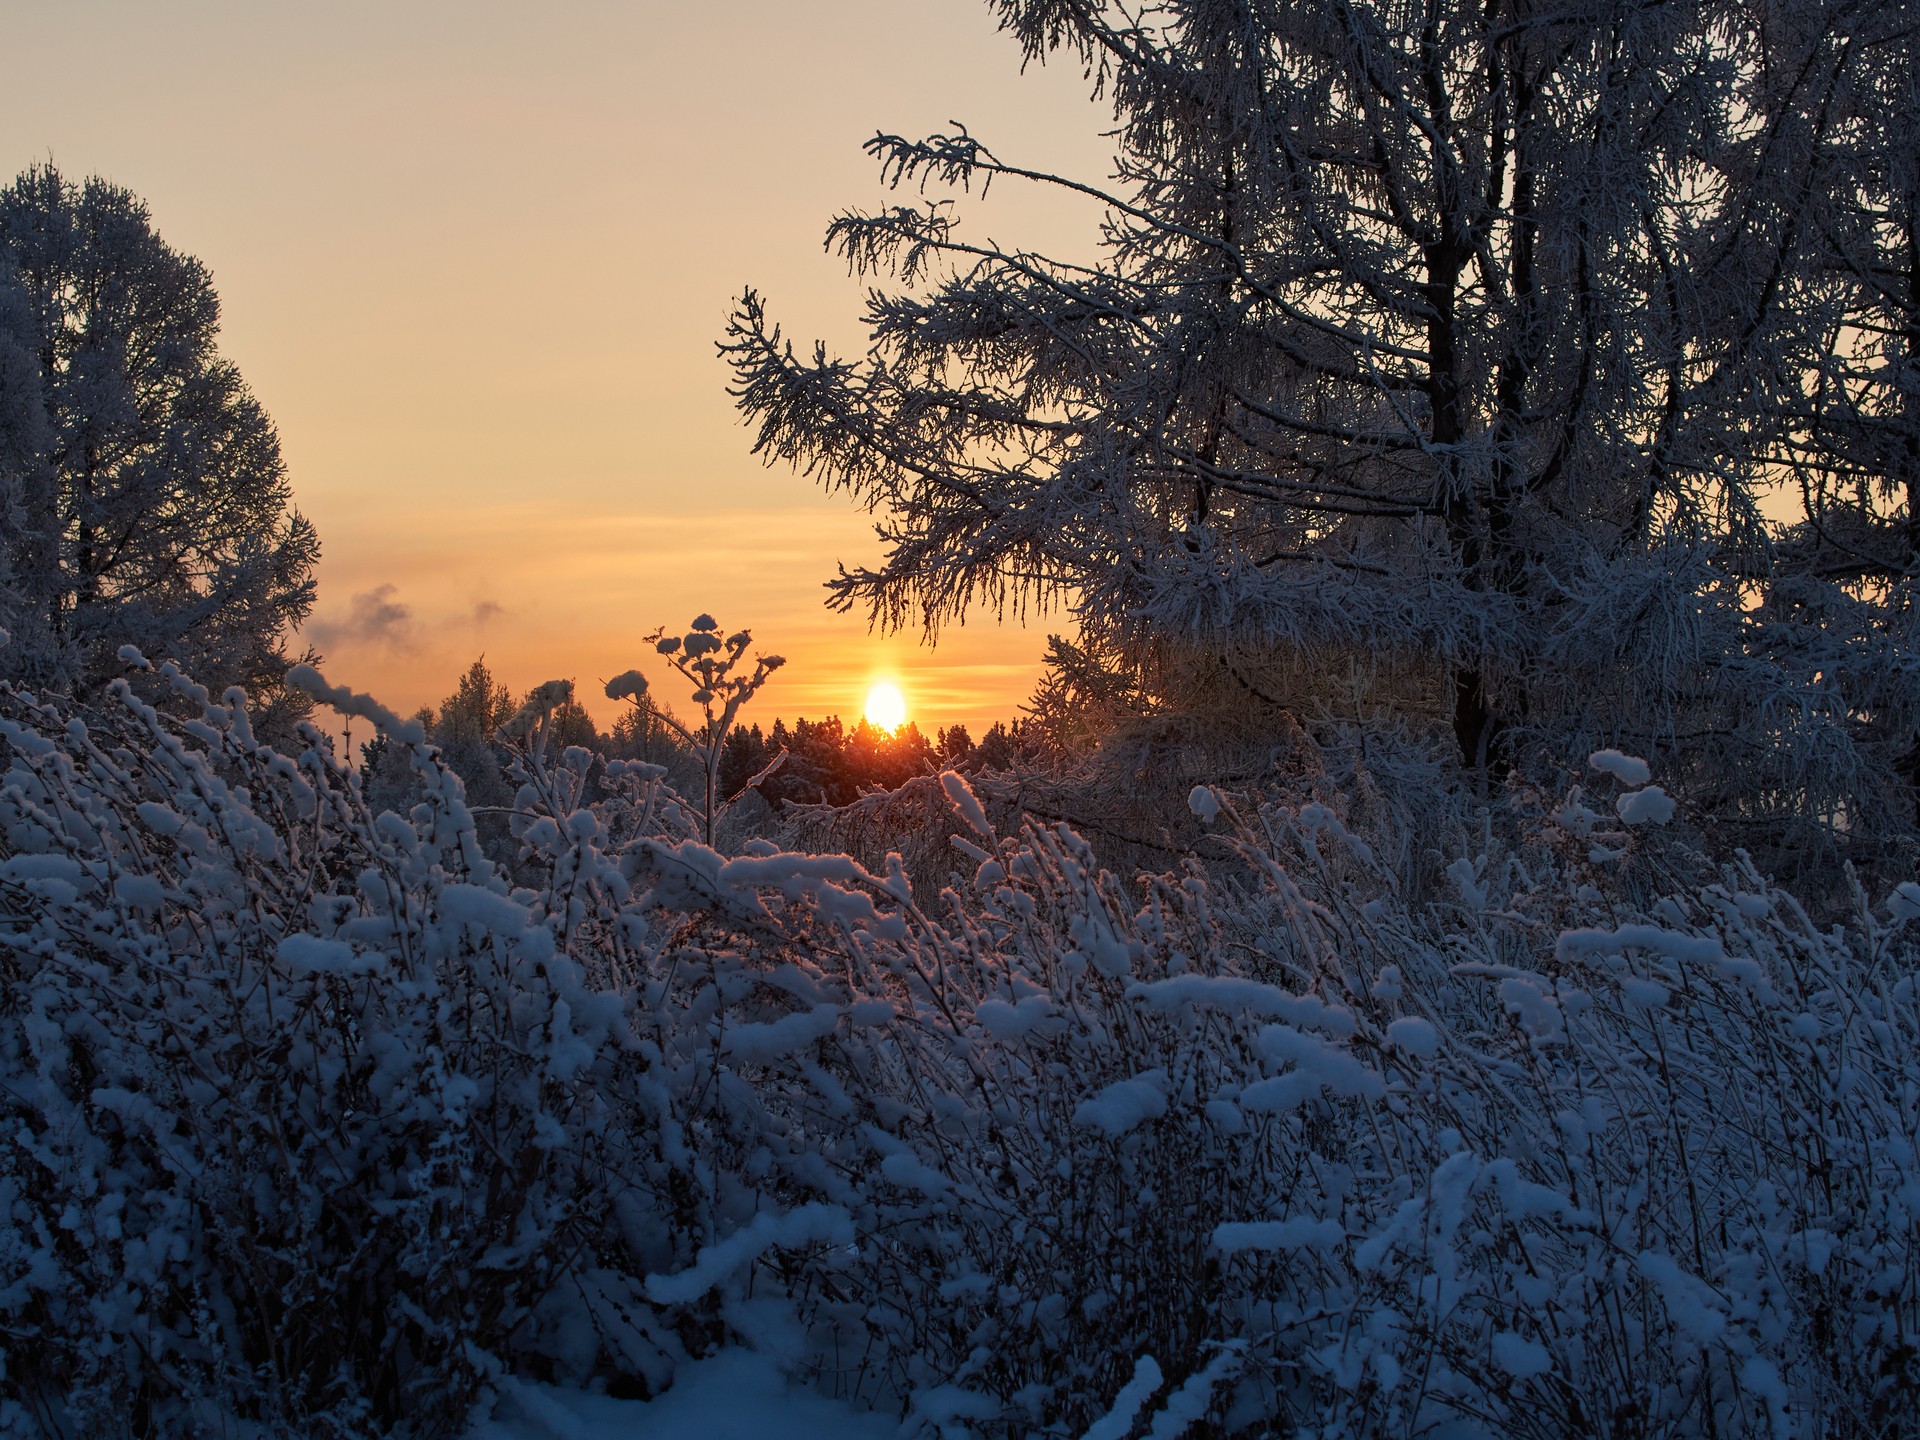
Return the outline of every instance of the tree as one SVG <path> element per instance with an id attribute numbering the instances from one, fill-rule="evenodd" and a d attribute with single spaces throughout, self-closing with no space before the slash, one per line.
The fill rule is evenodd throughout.
<path id="1" fill-rule="evenodd" d="M 295 510 L 275 430 L 235 369 L 216 349 L 220 305 L 206 267 L 161 240 L 142 201 L 97 177 L 75 185 L 49 164 L 28 170 L 0 193 L 0 513 L 11 508 L 0 547 L 0 623 L 12 640 L 0 653 L 0 676 L 86 695 L 122 670 L 115 652 L 130 643 L 153 659 L 174 658 L 209 685 L 236 683 L 277 694 L 288 663 L 289 632 L 311 609 L 318 542 L 310 523 Z"/>
<path id="2" fill-rule="evenodd" d="M 1807 341 L 1808 390 L 1795 397 L 1782 452 L 1802 493 L 1810 528 L 1803 538 L 1821 552 L 1806 561 L 1826 574 L 1891 581 L 1911 577 L 1920 561 L 1920 212 L 1920 131 L 1893 120 L 1920 114 L 1920 16 L 1910 3 L 1873 7 L 1858 15 L 1839 58 L 1832 116 L 1808 159 L 1818 200 L 1812 232 L 1816 264 L 1804 283 L 1818 304 Z"/>
<path id="3" fill-rule="evenodd" d="M 0 282 L 0 535 L 18 537 L 26 531 L 27 484 L 40 478 L 48 436 L 35 355 L 26 340 L 33 330 L 25 295 L 16 287 Z M 18 542 L 0 543 L 0 625 L 14 624 L 20 596 L 14 587 Z M 0 674 L 5 671 L 6 661 L 0 657 Z"/>
<path id="4" fill-rule="evenodd" d="M 730 733 L 724 748 L 719 778 L 719 794 L 723 801 L 730 801 L 740 794 L 754 777 L 760 774 L 776 751 L 770 751 L 760 725 L 736 726 Z"/>
<path id="5" fill-rule="evenodd" d="M 1804 517 L 1785 547 L 1771 605 L 1798 620 L 1821 669 L 1844 677 L 1861 735 L 1897 757 L 1909 780 L 1920 816 L 1920 660 L 1920 608 L 1914 592 L 1920 569 L 1920 130 L 1920 17 L 1912 3 L 1888 3 L 1858 12 L 1833 64 L 1838 80 L 1826 124 L 1803 126 L 1817 135 L 1807 163 L 1816 199 L 1810 207 L 1814 262 L 1802 280 L 1810 319 L 1801 345 L 1806 383 L 1786 391 L 1779 460 L 1799 491 Z M 1836 635 L 1856 638 L 1852 647 L 1834 644 Z"/>
<path id="6" fill-rule="evenodd" d="M 426 733 L 438 745 L 448 766 L 461 777 L 473 804 L 498 807 L 512 803 L 513 788 L 507 780 L 498 746 L 498 731 L 520 708 L 507 686 L 497 681 L 481 656 L 472 663 L 426 725 Z"/>
<path id="7" fill-rule="evenodd" d="M 964 723 L 938 729 L 934 749 L 936 757 L 943 766 L 950 767 L 965 758 L 974 748 L 974 743 Z"/>
<path id="8" fill-rule="evenodd" d="M 607 739 L 612 757 L 660 765 L 676 772 L 694 773 L 693 759 L 679 735 L 670 711 L 650 692 L 643 691 L 629 697 L 629 704 L 615 719 Z"/>
<path id="9" fill-rule="evenodd" d="M 1089 266 L 968 238 L 947 200 L 839 215 L 828 236 L 853 269 L 905 287 L 869 293 L 866 360 L 797 356 L 749 290 L 722 345 L 763 456 L 790 462 L 883 514 L 884 563 L 840 573 L 831 594 L 883 624 L 939 627 L 979 605 L 1062 599 L 1080 622 L 1080 646 L 1163 697 L 1229 692 L 1239 705 L 1310 706 L 1356 665 L 1378 667 L 1381 695 L 1448 728 L 1468 765 L 1510 758 L 1526 736 L 1619 736 L 1756 773 L 1783 757 L 1807 809 L 1805 769 L 1822 746 L 1845 748 L 1845 707 L 1814 702 L 1818 667 L 1765 661 L 1775 617 L 1753 607 L 1777 539 L 1761 509 L 1783 427 L 1779 400 L 1803 385 L 1811 155 L 1835 123 L 1852 5 L 1805 3 L 1787 25 L 1765 7 L 1696 0 L 1653 6 L 1609 0 L 1545 7 L 1518 0 L 1211 0 L 1137 13 L 1117 3 L 993 0 L 1030 60 L 1070 55 L 1114 101 L 1117 183 L 1104 187 L 1023 168 L 962 130 L 921 140 L 881 134 L 868 145 L 896 187 L 1033 183 L 1079 194 L 1105 213 L 1103 255 Z M 1790 711 L 1828 729 L 1811 739 L 1780 718 Z"/>
<path id="10" fill-rule="evenodd" d="M 1016 719 L 1011 726 L 1004 722 L 995 721 L 966 756 L 967 768 L 971 770 L 1008 770 L 1018 761 L 1030 758 L 1038 752 L 1039 746 L 1030 726 L 1024 719 Z"/>
<path id="11" fill-rule="evenodd" d="M 467 803 L 476 808 L 478 833 L 488 853 L 500 863 L 512 864 L 516 849 L 505 814 L 514 803 L 514 790 L 503 764 L 498 731 L 518 710 L 511 691 L 494 678 L 482 655 L 473 661 L 438 708 L 423 707 L 411 719 L 438 749 L 441 763 L 460 779 Z M 361 746 L 361 773 L 364 795 L 376 811 L 389 810 L 405 815 L 422 799 L 412 753 L 383 733 Z"/>

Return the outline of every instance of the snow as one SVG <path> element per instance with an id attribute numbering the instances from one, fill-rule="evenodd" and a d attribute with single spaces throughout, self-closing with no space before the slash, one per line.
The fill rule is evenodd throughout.
<path id="1" fill-rule="evenodd" d="M 1073 1116 L 1075 1124 L 1099 1129 L 1110 1138 L 1117 1138 L 1139 1125 L 1165 1114 L 1167 1109 L 1167 1078 L 1164 1072 L 1154 1071 L 1110 1084 L 1078 1106 Z"/>
<path id="2" fill-rule="evenodd" d="M 1148 1440 L 1177 1440 L 1205 1416 L 1216 1387 L 1240 1369 L 1243 1363 L 1244 1342 L 1231 1342 L 1218 1350 L 1205 1366 L 1189 1376 L 1167 1399 L 1153 1418 L 1148 1431 Z"/>
<path id="3" fill-rule="evenodd" d="M 1646 785 L 1651 777 L 1651 769 L 1645 760 L 1624 754 L 1616 749 L 1603 749 L 1593 753 L 1589 758 L 1589 764 L 1594 770 L 1609 774 L 1627 786 L 1634 787 Z"/>
<path id="4" fill-rule="evenodd" d="M 1390 1047 L 1414 1056 L 1425 1058 L 1435 1055 L 1439 1049 L 1439 1035 L 1431 1022 L 1423 1018 L 1410 1016 L 1397 1019 L 1389 1024 L 1385 1038 Z"/>
<path id="5" fill-rule="evenodd" d="M 1084 1432 L 1083 1440 L 1123 1440 L 1133 1429 L 1135 1418 L 1151 1396 L 1164 1383 L 1160 1367 L 1149 1354 L 1137 1358 L 1132 1376 L 1116 1397 L 1111 1408 Z"/>
<path id="6" fill-rule="evenodd" d="M 1666 824 L 1673 818 L 1676 810 L 1675 802 L 1660 786 L 1649 787 L 1622 795 L 1616 801 L 1616 810 L 1621 819 L 1629 825 Z"/>
<path id="7" fill-rule="evenodd" d="M 1476 867 L 1471 859 L 1463 857 L 1452 862 L 1446 870 L 1449 879 L 1453 881 L 1464 905 L 1473 910 L 1483 910 L 1487 908 L 1488 898 L 1485 887 L 1480 883 Z"/>
<path id="8" fill-rule="evenodd" d="M 758 1212 L 749 1223 L 726 1238 L 702 1248 L 692 1267 L 670 1275 L 649 1275 L 644 1283 L 647 1295 L 657 1303 L 683 1302 L 699 1298 L 740 1268 L 776 1246 L 791 1247 L 820 1243 L 844 1245 L 853 1242 L 853 1224 L 844 1209 L 812 1202 L 787 1213 Z"/>
<path id="9" fill-rule="evenodd" d="M 423 745 L 426 739 L 423 727 L 415 720 L 404 720 L 372 698 L 343 686 L 330 685 L 314 667 L 303 662 L 293 665 L 286 674 L 287 684 L 346 716 L 365 719 L 381 733 L 404 745 Z"/>
<path id="10" fill-rule="evenodd" d="M 1028 1033 L 1040 1021 L 1053 1012 L 1052 998 L 1043 994 L 1027 996 L 1012 1004 L 998 999 L 984 1001 L 976 1010 L 976 1017 L 987 1033 L 997 1040 L 1011 1042 Z"/>
<path id="11" fill-rule="evenodd" d="M 1555 959 L 1565 962 L 1597 955 L 1620 953 L 1628 949 L 1649 950 L 1693 965 L 1719 965 L 1727 960 L 1724 949 L 1718 937 L 1694 935 L 1647 923 L 1628 923 L 1611 929 L 1587 928 L 1566 930 L 1559 936 L 1555 946 Z"/>
<path id="12" fill-rule="evenodd" d="M 1297 1026 L 1320 1029 L 1339 1038 L 1353 1034 L 1354 1025 L 1350 1012 L 1329 1006 L 1317 996 L 1294 994 L 1259 980 L 1229 975 L 1185 974 L 1148 982 L 1134 982 L 1127 987 L 1127 998 L 1161 1013 L 1176 1013 L 1185 1006 L 1203 1006 L 1264 1018 L 1281 1018 Z"/>
<path id="13" fill-rule="evenodd" d="M 1650 1249 L 1640 1252 L 1637 1261 L 1638 1271 L 1655 1284 L 1663 1300 L 1669 1322 L 1695 1345 L 1708 1346 L 1719 1340 L 1727 1328 L 1729 1318 L 1724 1301 L 1707 1283 L 1689 1272 L 1670 1255 Z"/>
<path id="14" fill-rule="evenodd" d="M 729 1031 L 725 1042 L 728 1055 L 741 1063 L 763 1064 L 811 1045 L 835 1029 L 842 1013 L 838 1006 L 823 1005 L 810 1010 L 797 1011 L 776 1021 L 738 1025 Z"/>
<path id="15" fill-rule="evenodd" d="M 1893 920 L 1900 921 L 1920 918 L 1920 883 L 1908 881 L 1897 885 L 1886 903 Z"/>
<path id="16" fill-rule="evenodd" d="M 646 692 L 648 684 L 645 676 L 636 669 L 628 669 L 605 684 L 605 693 L 608 699 L 623 699 L 638 698 Z"/>
<path id="17" fill-rule="evenodd" d="M 326 973 L 345 975 L 368 972 L 378 967 L 382 959 L 378 954 L 357 951 L 350 944 L 306 934 L 287 936 L 276 948 L 277 958 L 290 967 L 295 975 Z"/>
<path id="18" fill-rule="evenodd" d="M 997 838 L 984 810 L 966 779 L 957 772 L 949 770 L 940 775 L 940 783 L 949 800 L 976 835 L 990 844 L 997 842 Z"/>
<path id="19" fill-rule="evenodd" d="M 512 1382 L 496 1404 L 492 1416 L 471 1427 L 464 1440 L 896 1440 L 900 1425 L 894 1417 L 855 1408 L 788 1381 L 774 1360 L 740 1347 L 681 1366 L 667 1392 L 650 1401 L 624 1400 L 556 1386 Z"/>
<path id="20" fill-rule="evenodd" d="M 1268 1113 L 1281 1113 L 1315 1100 L 1323 1088 L 1343 1097 L 1376 1099 L 1385 1092 L 1381 1076 L 1346 1049 L 1286 1025 L 1268 1025 L 1261 1030 L 1257 1041 L 1261 1052 L 1273 1061 L 1289 1065 L 1285 1074 L 1248 1085 L 1238 1098 L 1242 1108 Z"/>
<path id="21" fill-rule="evenodd" d="M 523 704 L 499 729 L 504 738 L 512 739 L 529 735 L 538 724 L 555 709 L 569 702 L 573 697 L 573 686 L 570 680 L 557 679 L 544 682 L 532 690 Z"/>
<path id="22" fill-rule="evenodd" d="M 1494 1334 L 1491 1343 L 1491 1353 L 1496 1364 L 1514 1378 L 1523 1380 L 1547 1373 L 1552 1369 L 1551 1356 L 1544 1346 L 1514 1332 L 1504 1331 Z"/>
<path id="23" fill-rule="evenodd" d="M 881 1164 L 880 1173 L 889 1182 L 936 1198 L 948 1194 L 952 1187 L 946 1176 L 933 1167 L 921 1161 L 908 1150 L 902 1148 L 889 1153 Z"/>

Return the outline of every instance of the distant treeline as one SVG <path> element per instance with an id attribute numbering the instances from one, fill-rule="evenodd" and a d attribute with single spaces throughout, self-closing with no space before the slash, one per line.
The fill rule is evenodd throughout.
<path id="1" fill-rule="evenodd" d="M 1043 749 L 1038 727 L 1026 718 L 994 723 L 977 742 L 964 725 L 938 728 L 931 739 L 910 721 L 890 733 L 862 719 L 849 727 L 838 715 L 819 720 L 775 720 L 769 730 L 757 724 L 735 728 L 727 737 L 720 777 L 722 798 L 734 798 L 785 750 L 788 758 L 757 786 L 762 796 L 776 811 L 788 804 L 846 805 L 874 788 L 893 789 L 916 775 L 946 767 L 970 771 L 1002 769 Z M 497 732 L 526 698 L 495 679 L 483 658 L 475 660 L 439 706 L 422 708 L 415 716 L 465 784 L 471 802 L 483 806 L 506 806 L 512 798 L 501 761 Z M 663 717 L 664 706 L 646 693 L 604 732 L 575 699 L 555 711 L 551 735 L 555 745 L 584 747 L 610 759 L 641 760 L 665 766 L 675 779 L 689 783 L 699 764 Z M 405 761 L 379 738 L 359 746 L 363 772 L 384 803 L 400 801 L 385 791 L 407 784 Z"/>
<path id="2" fill-rule="evenodd" d="M 845 805 L 875 787 L 892 790 L 916 775 L 943 768 L 1004 770 L 1017 758 L 1037 750 L 1037 740 L 1028 721 L 995 722 L 977 743 L 963 724 L 939 729 L 930 741 L 911 720 L 890 733 L 862 719 L 849 728 L 837 715 L 820 721 L 796 720 L 791 727 L 778 718 L 765 733 L 759 725 L 735 729 L 728 738 L 721 778 L 725 795 L 734 796 L 786 749 L 788 759 L 758 787 L 775 808 L 787 803 Z"/>

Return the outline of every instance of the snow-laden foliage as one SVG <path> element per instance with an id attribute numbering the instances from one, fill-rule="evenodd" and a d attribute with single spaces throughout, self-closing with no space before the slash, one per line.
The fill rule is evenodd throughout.
<path id="1" fill-rule="evenodd" d="M 1914 261 L 1915 23 L 1911 4 L 1458 0 L 1198 0 L 1144 8 L 1108 0 L 989 0 L 1029 61 L 1077 63 L 1113 108 L 1112 176 L 1050 175 L 964 128 L 923 138 L 881 133 L 867 147 L 901 201 L 833 219 L 827 242 L 871 288 L 861 356 L 791 345 L 756 292 L 745 293 L 722 344 L 759 449 L 875 512 L 886 557 L 829 582 L 837 603 L 931 632 L 969 612 L 1053 599 L 1073 613 L 1079 644 L 1056 652 L 1053 685 L 1154 715 L 1391 717 L 1450 734 L 1469 767 L 1619 743 L 1656 756 L 1697 806 L 1782 856 L 1842 844 L 1864 861 L 1887 836 L 1911 838 L 1920 670 L 1914 647 L 1920 316 Z M 1086 253 L 1044 254 L 970 229 L 965 192 L 1031 184 L 1086 208 Z M 1353 670 L 1376 671 L 1349 704 Z"/>
<path id="2" fill-rule="evenodd" d="M 1188 812 L 1213 838 L 1168 873 L 1124 883 L 1065 825 L 997 821 L 958 774 L 936 782 L 950 877 L 916 886 L 898 861 L 707 847 L 655 768 L 558 748 L 537 712 L 515 742 L 517 888 L 483 853 L 461 788 L 418 726 L 297 670 L 308 694 L 373 721 L 414 764 L 421 797 L 408 814 L 377 814 L 316 732 L 297 756 L 258 744 L 237 691 L 215 700 L 163 666 L 178 703 L 156 710 L 121 684 L 98 709 L 73 712 L 0 687 L 0 1103 L 9 1143 L 0 1152 L 0 1425 L 31 1433 L 185 1433 L 198 1417 L 247 1416 L 305 1435 L 448 1434 L 509 1373 L 657 1392 L 688 1359 L 748 1341 L 824 1388 L 903 1416 L 914 1435 L 1414 1434 L 1891 1437 L 1920 1425 L 1917 891 L 1910 884 L 1825 930 L 1749 867 L 1715 871 L 1686 851 L 1634 756 L 1598 755 L 1563 792 L 1518 798 L 1513 839 L 1446 856 L 1447 893 L 1421 901 L 1336 794 L 1194 791 Z"/>
<path id="3" fill-rule="evenodd" d="M 290 660 L 289 633 L 311 610 L 319 545 L 312 525 L 295 510 L 275 428 L 233 365 L 217 352 L 220 304 L 206 266 L 166 245 L 137 196 L 96 176 L 76 184 L 49 163 L 32 167 L 0 190 L 0 622 L 13 638 L 0 652 L 0 676 L 40 687 L 91 693 L 117 673 L 115 650 L 127 642 L 185 665 L 204 680 L 248 684 L 259 700 L 294 701 L 279 686 Z"/>
<path id="4" fill-rule="evenodd" d="M 412 747 L 425 796 L 408 817 L 375 814 L 314 732 L 297 758 L 258 745 L 236 691 L 215 702 L 163 667 L 193 717 L 181 723 L 140 702 L 122 681 L 90 726 L 13 696 L 0 727 L 12 763 L 1 799 L 6 1097 L 11 1145 L 4 1151 L 7 1385 L 16 1398 L 62 1394 L 81 1434 L 168 1425 L 152 1407 L 185 1396 L 301 1419 L 315 1434 L 379 1432 L 378 1417 L 453 1415 L 492 1363 L 473 1337 L 512 1339 L 605 1223 L 611 1115 L 632 1109 L 626 1003 L 608 980 L 626 952 L 617 933 L 595 947 L 604 973 L 591 978 L 569 955 L 573 877 L 557 877 L 544 902 L 510 894 L 482 853 L 458 782 L 410 725 L 385 717 L 393 740 Z M 567 852 L 592 875 L 593 834 L 570 833 Z M 551 783 L 577 783 L 563 762 Z"/>

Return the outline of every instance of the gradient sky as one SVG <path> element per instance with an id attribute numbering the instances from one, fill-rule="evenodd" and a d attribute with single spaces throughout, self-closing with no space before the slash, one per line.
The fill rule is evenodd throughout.
<path id="1" fill-rule="evenodd" d="M 0 0 L 8 41 L 0 130 L 8 174 L 50 157 L 71 179 L 96 172 L 144 196 L 165 239 L 209 264 L 224 305 L 224 348 L 277 422 L 299 503 L 323 536 L 319 605 L 307 630 L 330 676 L 405 710 L 440 699 L 476 653 L 514 688 L 569 675 L 604 721 L 614 713 L 597 682 L 646 659 L 639 637 L 707 610 L 791 661 L 755 707 L 761 717 L 857 713 L 872 678 L 896 677 L 922 726 L 1010 717 L 1032 686 L 1047 627 L 971 623 L 928 650 L 914 634 L 883 638 L 820 603 L 835 562 L 878 555 L 866 515 L 753 458 L 713 348 L 740 288 L 754 284 L 793 337 L 857 352 L 861 288 L 820 246 L 831 213 L 884 199 L 861 143 L 879 129 L 919 135 L 960 119 L 1005 157 L 1094 179 L 1108 173 L 1107 115 L 1073 67 L 1028 70 L 979 0 L 864 0 L 507 4 L 404 1 L 169 0 Z M 1099 219 L 1086 204 L 1004 189 L 966 209 L 976 235 L 1085 254 Z"/>

